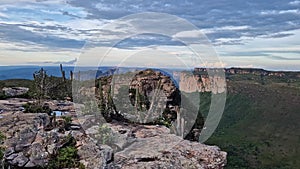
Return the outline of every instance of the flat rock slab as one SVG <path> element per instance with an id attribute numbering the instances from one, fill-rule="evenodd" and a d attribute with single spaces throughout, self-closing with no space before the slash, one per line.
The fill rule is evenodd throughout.
<path id="1" fill-rule="evenodd" d="M 114 167 L 116 168 L 141 169 L 139 168 L 148 169 L 161 168 L 180 169 L 185 168 L 194 169 L 217 169 L 225 167 L 227 153 L 220 150 L 218 147 L 205 145 L 198 142 L 192 142 L 170 133 L 169 129 L 163 126 L 143 125 L 132 125 L 116 123 L 108 124 L 112 131 L 112 137 L 116 138 L 113 144 L 124 146 L 119 149 L 115 150 L 114 161 Z"/>

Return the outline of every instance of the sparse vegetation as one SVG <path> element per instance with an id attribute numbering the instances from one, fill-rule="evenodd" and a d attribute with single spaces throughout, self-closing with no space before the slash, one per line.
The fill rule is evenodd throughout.
<path id="1" fill-rule="evenodd" d="M 60 118 L 64 119 L 65 123 L 65 128 L 66 130 L 70 130 L 70 129 L 72 122 L 73 121 L 71 116 L 63 116 Z"/>
<path id="2" fill-rule="evenodd" d="M 84 165 L 79 162 L 79 157 L 77 153 L 77 150 L 75 146 L 76 145 L 76 141 L 70 134 L 66 139 L 66 143 L 63 147 L 59 149 L 57 155 L 53 157 L 52 158 L 46 168 L 47 169 L 69 168 L 78 168 L 83 169 L 85 168 Z"/>
<path id="3" fill-rule="evenodd" d="M 72 97 L 71 80 L 66 79 L 65 77 L 65 73 L 62 69 L 62 64 L 61 67 L 62 77 L 49 76 L 46 71 L 42 68 L 38 71 L 33 74 L 34 79 L 35 89 L 34 95 L 37 100 L 39 101 L 43 99 L 56 99 L 61 100 L 65 98 L 66 97 Z"/>
<path id="4" fill-rule="evenodd" d="M 65 120 L 66 124 L 66 125 L 70 125 L 72 122 L 72 117 L 70 116 L 62 116 L 61 118 Z"/>
<path id="5" fill-rule="evenodd" d="M 282 87 L 282 85 L 269 83 L 263 85 L 259 83 L 255 84 L 242 81 L 237 81 L 233 82 L 229 82 L 229 92 L 223 116 L 217 130 L 213 135 L 205 144 L 217 145 L 223 150 L 228 152 L 228 163 L 226 168 L 230 169 L 251 168 L 259 168 L 296 169 L 300 164 L 297 158 L 300 152 L 299 145 L 299 111 L 300 107 L 298 100 L 300 100 L 299 96 L 300 90 L 292 87 Z M 209 101 L 202 98 L 203 104 L 209 103 Z"/>
<path id="6" fill-rule="evenodd" d="M 114 140 L 114 135 L 111 129 L 106 124 L 102 124 L 104 125 L 99 126 L 99 133 L 100 143 L 103 144 L 112 144 Z"/>
<path id="7" fill-rule="evenodd" d="M 42 105 L 37 103 L 28 103 L 23 106 L 24 108 L 24 113 L 47 113 L 45 114 L 51 115 L 52 114 L 52 110 L 47 106 Z"/>

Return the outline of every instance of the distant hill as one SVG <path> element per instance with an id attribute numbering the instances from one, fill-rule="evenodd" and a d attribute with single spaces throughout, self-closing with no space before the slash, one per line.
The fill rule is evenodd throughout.
<path id="1" fill-rule="evenodd" d="M 205 143 L 219 146 L 228 153 L 228 163 L 225 168 L 231 169 L 252 168 L 268 169 L 272 168 L 281 169 L 298 169 L 300 165 L 299 157 L 300 155 L 300 102 L 300 91 L 299 84 L 292 83 L 289 85 L 286 83 L 276 83 L 277 79 L 272 82 L 268 78 L 268 83 L 263 84 L 248 80 L 232 80 L 227 83 L 228 91 L 227 99 L 224 113 L 218 128 L 212 137 Z M 208 109 L 209 101 L 202 100 L 204 106 L 203 110 Z"/>
<path id="2" fill-rule="evenodd" d="M 46 70 L 48 75 L 59 76 L 61 76 L 61 71 L 60 73 L 59 65 L 57 66 L 0 66 L 0 80 L 13 79 L 33 79 L 33 78 L 32 74 L 42 68 Z M 300 72 L 284 71 L 270 71 L 262 69 L 250 68 L 226 68 L 225 71 L 226 74 L 235 75 L 235 74 L 252 75 L 265 75 L 269 76 L 288 77 L 296 77 L 300 78 Z M 115 67 L 111 66 L 102 66 L 104 67 L 99 67 L 96 76 L 101 76 L 101 72 L 108 72 L 115 69 Z M 66 72 L 67 79 L 70 75 L 69 71 L 74 71 L 74 66 L 63 66 L 63 68 Z M 170 74 L 170 72 L 175 71 L 181 71 L 184 69 L 158 69 L 160 70 L 165 74 Z M 119 68 L 119 71 L 123 72 L 127 70 L 141 70 L 146 68 Z M 90 70 L 94 70 L 97 68 L 93 67 L 81 67 L 76 69 L 78 70 L 86 71 Z M 204 72 L 207 70 L 204 68 L 196 68 L 195 67 L 194 72 Z"/>
<path id="3" fill-rule="evenodd" d="M 0 80 L 15 79 L 33 79 L 33 73 L 36 71 L 40 70 L 42 67 L 38 66 L 0 66 Z M 59 66 L 46 66 L 44 67 L 43 67 L 47 72 L 48 75 L 59 76 L 61 76 L 61 72 L 60 71 Z M 70 73 L 69 72 L 74 70 L 74 67 L 69 66 L 65 66 L 63 67 L 66 72 L 66 77 L 68 78 L 70 77 Z"/>

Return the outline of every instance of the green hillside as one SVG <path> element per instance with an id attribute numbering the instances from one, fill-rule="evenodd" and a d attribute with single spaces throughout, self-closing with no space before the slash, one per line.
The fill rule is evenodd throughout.
<path id="1" fill-rule="evenodd" d="M 294 169 L 299 168 L 300 164 L 299 158 L 300 154 L 300 125 L 299 121 L 300 117 L 300 89 L 296 87 L 296 84 L 289 85 L 278 83 L 269 83 L 265 85 L 248 81 L 240 80 L 228 82 L 228 95 L 224 114 L 217 130 L 211 138 L 205 144 L 217 145 L 223 150 L 228 152 L 228 164 L 226 168 L 245 168 L 276 169 L 274 168 Z M 202 110 L 207 109 L 208 99 L 202 99 Z"/>

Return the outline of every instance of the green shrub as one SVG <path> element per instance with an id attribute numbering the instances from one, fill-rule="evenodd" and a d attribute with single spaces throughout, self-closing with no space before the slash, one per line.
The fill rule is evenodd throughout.
<path id="1" fill-rule="evenodd" d="M 99 132 L 100 136 L 101 144 L 111 144 L 114 140 L 113 132 L 110 127 L 105 124 L 101 125 L 99 128 Z"/>
<path id="2" fill-rule="evenodd" d="M 8 98 L 4 93 L 3 91 L 0 91 L 0 100 L 3 100 Z"/>
<path id="3" fill-rule="evenodd" d="M 71 128 L 72 121 L 72 117 L 70 116 L 62 116 L 61 118 L 65 120 L 65 128 L 66 130 L 70 130 Z"/>
<path id="4" fill-rule="evenodd" d="M 61 118 L 65 120 L 66 124 L 69 125 L 72 123 L 72 117 L 70 116 L 62 116 Z"/>
<path id="5" fill-rule="evenodd" d="M 77 153 L 77 150 L 75 146 L 76 144 L 76 140 L 70 135 L 66 138 L 65 142 L 66 142 L 65 146 L 59 149 L 57 155 L 52 157 L 52 158 L 49 162 L 47 167 L 45 168 L 49 169 L 68 168 L 77 168 L 84 169 L 85 167 L 84 165 L 79 162 L 79 157 Z"/>
<path id="6" fill-rule="evenodd" d="M 37 103 L 28 103 L 23 106 L 25 110 L 24 109 L 24 113 L 48 113 L 46 114 L 51 115 L 52 111 L 48 106 L 43 106 Z"/>

